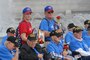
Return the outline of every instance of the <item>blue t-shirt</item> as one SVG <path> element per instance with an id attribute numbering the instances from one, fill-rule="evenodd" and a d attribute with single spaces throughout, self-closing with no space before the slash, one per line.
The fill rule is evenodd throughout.
<path id="1" fill-rule="evenodd" d="M 39 28 L 40 30 L 45 31 L 52 32 L 50 31 L 55 30 L 59 28 L 60 27 L 56 24 L 55 20 L 49 20 L 45 18 L 41 21 Z M 51 41 L 51 38 L 49 37 L 45 37 L 45 41 Z"/>
<path id="2" fill-rule="evenodd" d="M 6 40 L 7 40 L 8 36 L 7 35 L 3 37 L 1 43 L 3 46 Z"/>
<path id="3" fill-rule="evenodd" d="M 86 36 L 83 38 L 86 43 L 90 49 L 90 36 Z"/>
<path id="4" fill-rule="evenodd" d="M 13 56 L 11 53 L 12 52 L 8 49 L 7 48 L 6 46 L 1 44 L 0 47 L 0 60 L 12 60 Z"/>
<path id="5" fill-rule="evenodd" d="M 59 55 L 63 52 L 63 46 L 62 41 L 57 44 L 53 41 L 50 41 L 50 42 L 47 46 L 46 48 L 48 53 L 54 52 L 55 53 Z"/>
<path id="6" fill-rule="evenodd" d="M 87 30 L 85 29 L 83 29 L 82 34 L 82 38 L 83 38 L 88 35 L 87 32 Z"/>
<path id="7" fill-rule="evenodd" d="M 69 31 L 65 36 L 65 42 L 68 44 L 73 40 L 74 36 L 72 31 Z"/>
<path id="8" fill-rule="evenodd" d="M 79 40 L 75 38 L 74 41 L 73 40 L 70 44 L 70 49 L 71 51 L 75 51 L 80 48 L 84 50 L 85 51 L 89 51 L 89 49 L 87 45 L 84 41 L 85 40 L 79 41 L 77 41 Z"/>

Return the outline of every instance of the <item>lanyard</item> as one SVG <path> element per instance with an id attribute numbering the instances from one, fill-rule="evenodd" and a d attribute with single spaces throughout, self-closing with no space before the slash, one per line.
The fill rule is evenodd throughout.
<path id="1" fill-rule="evenodd" d="M 40 54 L 34 47 L 34 51 L 35 51 L 37 55 Z M 37 59 L 40 60 L 44 60 L 42 57 L 41 59 Z"/>
<path id="2" fill-rule="evenodd" d="M 35 51 L 37 55 L 40 54 L 34 47 L 34 51 Z"/>

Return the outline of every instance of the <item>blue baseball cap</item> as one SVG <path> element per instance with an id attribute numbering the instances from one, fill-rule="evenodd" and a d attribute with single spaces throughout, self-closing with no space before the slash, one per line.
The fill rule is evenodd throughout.
<path id="1" fill-rule="evenodd" d="M 53 7 L 51 6 L 46 6 L 44 9 L 45 13 L 46 11 L 50 12 L 50 11 L 54 12 Z"/>
<path id="2" fill-rule="evenodd" d="M 29 13 L 33 13 L 32 12 L 31 8 L 27 7 L 26 6 L 23 10 L 23 14 L 27 12 Z"/>

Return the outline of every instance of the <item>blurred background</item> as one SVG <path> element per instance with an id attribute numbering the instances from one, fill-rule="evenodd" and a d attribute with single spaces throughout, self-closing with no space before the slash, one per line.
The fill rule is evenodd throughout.
<path id="1" fill-rule="evenodd" d="M 77 25 L 82 26 L 80 27 L 84 27 L 83 24 L 84 21 L 88 19 L 90 19 L 90 0 L 0 0 L 0 41 L 1 39 L 5 34 L 6 36 L 6 30 L 8 27 L 12 27 L 17 28 L 17 27 L 19 23 L 22 19 L 22 9 L 25 7 L 31 7 L 33 12 L 32 16 L 32 20 L 30 20 L 32 24 L 33 28 L 37 28 L 38 29 L 39 24 L 41 20 L 44 16 L 44 7 L 48 5 L 49 5 L 53 6 L 54 10 L 54 17 L 56 20 L 56 16 L 61 16 L 61 20 L 60 21 L 65 28 L 66 28 L 68 24 L 73 22 Z"/>

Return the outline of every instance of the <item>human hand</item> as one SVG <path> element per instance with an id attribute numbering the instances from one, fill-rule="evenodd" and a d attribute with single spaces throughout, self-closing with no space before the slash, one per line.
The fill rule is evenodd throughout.
<path id="1" fill-rule="evenodd" d="M 38 58 L 43 58 L 43 54 L 38 54 Z"/>
<path id="2" fill-rule="evenodd" d="M 63 51 L 63 56 L 67 56 L 68 52 L 67 51 Z"/>

